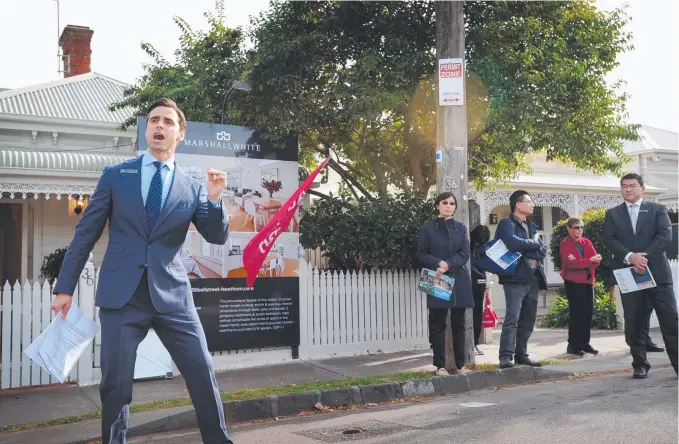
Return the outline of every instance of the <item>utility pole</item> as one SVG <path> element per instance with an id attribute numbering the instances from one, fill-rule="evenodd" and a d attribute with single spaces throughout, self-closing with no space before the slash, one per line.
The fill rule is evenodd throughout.
<path id="1" fill-rule="evenodd" d="M 467 192 L 468 185 L 467 136 L 467 121 L 465 87 L 465 45 L 463 1 L 448 1 L 435 1 L 436 33 L 436 51 L 438 62 L 437 75 L 438 103 L 436 115 L 437 119 L 437 150 L 436 155 L 437 177 L 437 189 L 439 193 L 448 191 L 454 194 L 458 203 L 455 219 L 469 227 L 470 222 Z M 467 309 L 465 315 L 465 336 L 466 364 L 475 364 L 472 309 Z M 453 371 L 456 367 L 453 356 L 451 328 L 449 314 L 446 329 L 446 368 Z"/>

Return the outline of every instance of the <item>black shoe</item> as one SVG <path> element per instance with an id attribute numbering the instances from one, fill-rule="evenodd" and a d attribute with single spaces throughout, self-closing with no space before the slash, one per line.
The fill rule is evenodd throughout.
<path id="1" fill-rule="evenodd" d="M 542 365 L 540 362 L 532 360 L 529 358 L 524 358 L 520 360 L 517 359 L 516 362 L 517 365 L 525 365 L 533 367 L 541 367 Z"/>
<path id="2" fill-rule="evenodd" d="M 503 369 L 510 368 L 514 367 L 514 363 L 510 361 L 505 361 L 507 362 L 501 362 L 499 365 L 500 368 Z"/>
<path id="3" fill-rule="evenodd" d="M 570 354 L 579 356 L 583 356 L 585 355 L 585 351 L 581 349 L 576 349 L 569 346 L 568 348 L 567 346 L 567 353 Z"/>
<path id="4" fill-rule="evenodd" d="M 586 353 L 590 353 L 596 355 L 600 352 L 599 351 L 593 348 L 591 345 L 588 344 L 584 347 L 583 347 L 582 351 Z"/>
<path id="5" fill-rule="evenodd" d="M 633 378 L 638 379 L 645 379 L 647 376 L 648 372 L 646 368 L 644 367 L 637 367 L 639 368 L 635 368 L 633 374 Z"/>
<path id="6" fill-rule="evenodd" d="M 647 352 L 664 352 L 665 350 L 664 348 L 660 347 L 654 343 L 650 342 L 652 343 L 647 344 L 646 349 Z"/>

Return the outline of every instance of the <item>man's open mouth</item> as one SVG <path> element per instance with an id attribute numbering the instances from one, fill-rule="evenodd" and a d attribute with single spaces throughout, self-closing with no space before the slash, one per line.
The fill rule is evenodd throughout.
<path id="1" fill-rule="evenodd" d="M 164 135 L 162 134 L 157 134 L 159 133 L 155 134 L 154 134 L 153 138 L 155 139 L 153 140 L 162 140 L 160 141 L 164 140 Z"/>

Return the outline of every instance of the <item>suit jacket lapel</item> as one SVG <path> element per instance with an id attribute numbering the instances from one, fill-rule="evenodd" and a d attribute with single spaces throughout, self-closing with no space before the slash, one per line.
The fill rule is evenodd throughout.
<path id="1" fill-rule="evenodd" d="M 186 177 L 182 170 L 175 164 L 174 174 L 168 195 L 164 203 L 157 221 L 152 232 L 157 232 L 159 227 L 164 220 L 170 213 L 175 206 L 185 198 L 186 194 Z"/>
<path id="2" fill-rule="evenodd" d="M 137 215 L 143 230 L 148 237 L 148 225 L 141 190 L 142 158 L 141 156 L 130 164 L 131 169 L 136 169 L 137 173 L 129 173 L 121 174 L 121 178 L 127 193 L 131 196 L 132 206 Z"/>
<path id="3" fill-rule="evenodd" d="M 636 231 L 638 234 L 641 230 L 644 224 L 650 217 L 650 204 L 644 200 L 641 205 L 638 211 L 639 211 L 637 221 Z"/>

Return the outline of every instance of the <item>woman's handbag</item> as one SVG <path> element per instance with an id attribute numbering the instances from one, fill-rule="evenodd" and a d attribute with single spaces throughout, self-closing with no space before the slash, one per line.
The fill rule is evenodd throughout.
<path id="1" fill-rule="evenodd" d="M 499 318 L 497 314 L 493 308 L 492 308 L 490 296 L 488 293 L 486 293 L 484 306 L 482 325 L 483 328 L 493 328 L 497 326 L 499 322 Z"/>

